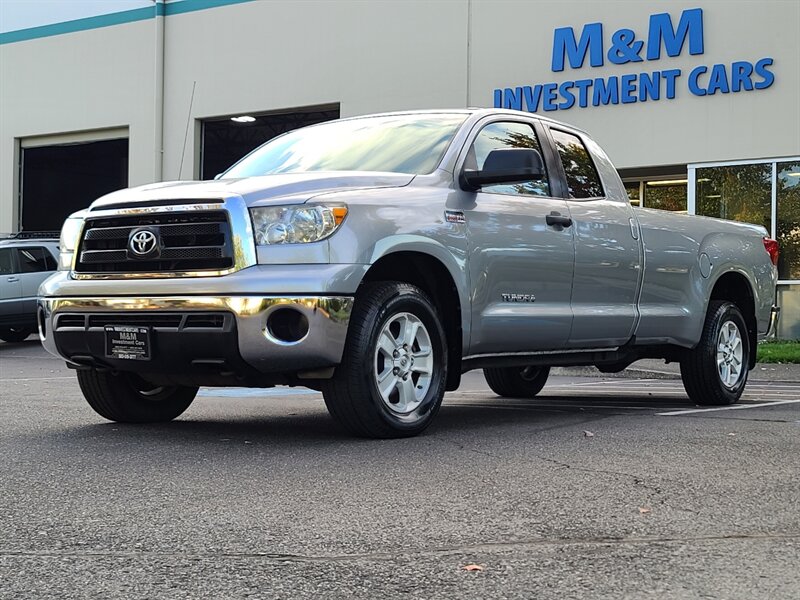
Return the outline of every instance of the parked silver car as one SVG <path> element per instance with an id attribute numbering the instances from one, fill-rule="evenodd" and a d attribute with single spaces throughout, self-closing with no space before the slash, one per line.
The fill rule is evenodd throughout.
<path id="1" fill-rule="evenodd" d="M 20 342 L 36 331 L 37 297 L 38 288 L 44 280 L 56 271 L 58 256 L 58 240 L 51 234 L 34 234 L 22 233 L 0 239 L 0 339 L 9 342 Z"/>
<path id="2" fill-rule="evenodd" d="M 119 422 L 165 421 L 176 417 L 190 405 L 200 385 L 237 386 L 303 385 L 322 390 L 329 412 L 351 433 L 376 437 L 408 436 L 421 432 L 437 414 L 445 390 L 457 389 L 463 371 L 482 367 L 491 388 L 502 397 L 532 397 L 542 389 L 552 365 L 595 365 L 603 371 L 619 371 L 643 356 L 679 361 L 688 396 L 699 404 L 729 404 L 739 399 L 755 359 L 756 341 L 768 333 L 775 319 L 777 245 L 763 227 L 632 207 L 615 168 L 600 147 L 583 131 L 542 117 L 520 112 L 484 109 L 400 113 L 339 120 L 290 132 L 264 144 L 215 181 L 162 183 L 111 193 L 65 223 L 61 239 L 63 270 L 42 285 L 39 320 L 44 346 L 74 367 L 86 399 L 100 415 Z"/>

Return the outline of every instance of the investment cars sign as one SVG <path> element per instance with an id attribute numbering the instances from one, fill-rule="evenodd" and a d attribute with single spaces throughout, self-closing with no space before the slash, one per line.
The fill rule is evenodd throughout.
<path id="1" fill-rule="evenodd" d="M 679 68 L 633 72 L 619 76 L 575 79 L 494 90 L 494 106 L 532 112 L 566 110 L 572 108 L 676 99 L 681 87 L 697 97 L 763 90 L 774 84 L 773 58 L 764 57 L 759 59 L 736 61 L 729 64 L 697 65 L 687 72 Z M 591 68 L 603 67 L 606 62 L 617 65 L 635 65 L 659 61 L 663 55 L 677 57 L 687 50 L 689 55 L 704 55 L 704 25 L 702 8 L 683 10 L 676 27 L 669 13 L 651 14 L 646 38 L 640 40 L 635 31 L 625 28 L 617 30 L 606 41 L 602 23 L 590 23 L 583 26 L 579 36 L 571 26 L 554 30 L 551 70 L 556 73 L 563 72 L 567 66 L 572 70 L 582 69 L 587 62 Z"/>

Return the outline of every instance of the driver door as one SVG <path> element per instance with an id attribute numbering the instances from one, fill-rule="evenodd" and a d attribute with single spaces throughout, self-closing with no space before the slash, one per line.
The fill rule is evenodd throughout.
<path id="1" fill-rule="evenodd" d="M 569 208 L 564 198 L 555 197 L 548 174 L 542 179 L 520 183 L 485 185 L 477 192 L 462 192 L 468 243 L 468 266 L 472 290 L 470 355 L 475 355 L 560 349 L 566 345 L 572 323 L 570 301 L 574 264 L 573 232 L 569 226 L 547 224 L 547 215 L 569 216 Z M 495 120 L 484 124 L 474 137 L 463 160 L 462 169 L 481 170 L 489 152 L 496 149 L 523 148 L 536 149 L 545 159 L 533 121 Z"/>

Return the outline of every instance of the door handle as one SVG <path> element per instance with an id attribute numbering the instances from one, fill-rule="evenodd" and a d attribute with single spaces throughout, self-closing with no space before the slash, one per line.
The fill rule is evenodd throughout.
<path id="1" fill-rule="evenodd" d="M 19 282 L 19 277 L 13 276 L 11 276 L 7 278 L 7 281 L 11 283 L 18 282 Z"/>
<path id="2" fill-rule="evenodd" d="M 572 224 L 572 220 L 570 217 L 564 216 L 557 212 L 554 211 L 546 216 L 546 224 L 549 226 L 554 226 L 558 225 L 564 227 L 570 227 Z"/>

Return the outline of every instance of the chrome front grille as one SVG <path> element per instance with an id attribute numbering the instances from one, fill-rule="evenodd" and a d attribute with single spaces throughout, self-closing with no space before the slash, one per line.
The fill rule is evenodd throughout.
<path id="1" fill-rule="evenodd" d="M 235 265 L 231 229 L 227 212 L 223 210 L 206 211 L 187 211 L 87 218 L 75 268 L 76 273 L 144 273 L 214 271 L 229 269 Z M 132 233 L 144 228 L 156 235 L 158 242 L 158 251 L 143 257 L 132 251 L 129 241 Z"/>

